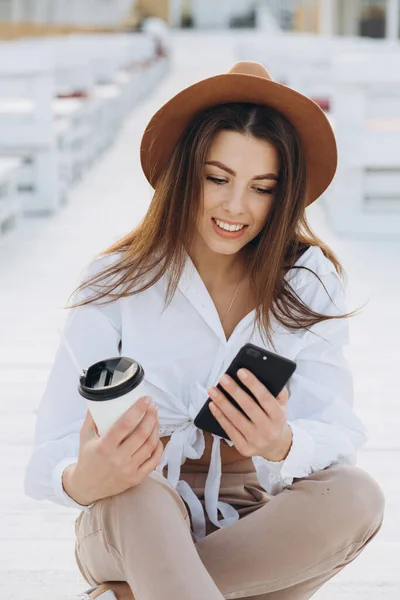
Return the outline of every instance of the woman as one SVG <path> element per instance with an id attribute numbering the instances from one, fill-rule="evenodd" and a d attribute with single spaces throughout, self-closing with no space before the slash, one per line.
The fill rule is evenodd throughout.
<path id="1" fill-rule="evenodd" d="M 150 600 L 243 598 L 277 600 L 308 598 L 359 554 L 381 528 L 385 501 L 378 483 L 355 465 L 357 453 L 366 440 L 364 428 L 353 412 L 352 377 L 342 351 L 348 339 L 348 319 L 353 313 L 346 313 L 341 265 L 333 253 L 308 227 L 304 209 L 321 195 L 334 177 L 337 159 L 335 139 L 326 116 L 314 102 L 273 80 L 259 63 L 236 63 L 228 73 L 200 81 L 175 96 L 154 115 L 144 132 L 141 148 L 142 167 L 156 193 L 142 224 L 90 264 L 77 291 L 64 332 L 82 367 L 119 354 L 136 358 L 145 368 L 147 393 L 159 411 L 140 400 L 101 438 L 77 390 L 76 368 L 62 345 L 58 350 L 38 414 L 34 451 L 26 472 L 25 491 L 31 496 L 77 507 L 81 512 L 76 522 L 76 558 L 84 579 L 94 587 L 82 597 Z M 229 378 L 220 379 L 238 351 L 248 341 L 295 360 L 298 368 L 277 399 L 250 373 L 239 374 L 258 400 L 258 404 Z M 210 394 L 216 417 L 232 441 L 199 431 L 192 422 Z M 218 380 L 243 408 L 245 417 L 215 388 Z M 140 426 L 129 435 L 132 427 L 144 413 Z"/>

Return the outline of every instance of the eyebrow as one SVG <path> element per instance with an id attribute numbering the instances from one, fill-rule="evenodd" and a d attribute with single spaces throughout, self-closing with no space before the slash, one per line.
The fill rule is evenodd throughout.
<path id="1" fill-rule="evenodd" d="M 219 167 L 220 168 L 225 171 L 234 176 L 236 176 L 236 172 L 228 167 L 222 163 L 218 161 L 207 161 L 205 164 Z M 270 180 L 279 181 L 278 176 L 272 173 L 266 173 L 268 174 L 259 175 L 252 178 L 252 179 L 257 180 L 263 180 L 265 179 Z"/>

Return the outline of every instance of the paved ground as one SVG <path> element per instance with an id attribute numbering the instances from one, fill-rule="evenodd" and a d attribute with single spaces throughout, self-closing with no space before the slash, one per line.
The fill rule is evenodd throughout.
<path id="1" fill-rule="evenodd" d="M 182 34 L 175 42 L 174 68 L 157 91 L 137 109 L 126 124 L 116 144 L 72 194 L 68 205 L 55 218 L 30 220 L 0 242 L 0 455 L 2 476 L 0 480 L 0 596 L 2 600 L 60 600 L 72 598 L 86 587 L 74 562 L 74 521 L 78 512 L 46 502 L 37 502 L 24 496 L 22 485 L 23 472 L 31 450 L 35 414 L 58 341 L 57 327 L 64 319 L 62 308 L 81 271 L 93 255 L 130 230 L 146 210 L 151 195 L 140 169 L 138 149 L 141 134 L 149 118 L 160 105 L 176 91 L 200 78 L 225 71 L 234 60 L 231 36 L 200 36 L 197 45 Z M 331 231 L 320 207 L 316 204 L 310 211 L 310 221 L 316 233 L 332 247 L 345 267 L 348 277 L 349 308 L 353 309 L 368 300 L 368 304 L 361 316 L 351 320 L 352 341 L 347 354 L 354 369 L 357 410 L 369 429 L 370 439 L 359 459 L 359 464 L 377 479 L 385 491 L 387 502 L 385 523 L 378 536 L 362 555 L 325 586 L 315 597 L 319 600 L 371 600 L 400 598 L 399 552 L 400 548 L 399 407 L 395 374 L 400 361 L 398 308 L 400 283 L 399 276 L 400 243 L 383 240 L 373 242 L 337 239 Z"/>

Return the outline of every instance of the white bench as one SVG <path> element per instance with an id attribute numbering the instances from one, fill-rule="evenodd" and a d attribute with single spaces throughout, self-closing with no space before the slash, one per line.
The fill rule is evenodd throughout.
<path id="1" fill-rule="evenodd" d="M 33 52 L 27 47 L 19 45 L 15 42 L 1 42 L 0 47 L 0 154 L 18 157 L 22 159 L 21 179 L 18 185 L 23 211 L 27 213 L 53 212 L 58 209 L 66 192 L 60 171 L 60 148 L 65 134 L 57 126 L 53 117 L 54 81 L 53 67 L 49 56 L 44 52 Z"/>
<path id="2" fill-rule="evenodd" d="M 339 56 L 334 59 L 333 74 L 332 122 L 337 140 L 339 152 L 339 164 L 337 173 L 331 186 L 323 197 L 323 204 L 327 210 L 332 227 L 339 234 L 360 237 L 400 237 L 400 55 L 396 53 L 386 55 L 366 54 Z"/>
<path id="3" fill-rule="evenodd" d="M 123 122 L 134 107 L 140 97 L 148 92 L 151 70 L 147 64 L 155 58 L 155 42 L 149 34 L 105 34 L 77 35 L 72 37 L 72 42 L 78 50 L 79 54 L 85 56 L 89 62 L 93 78 L 94 84 L 90 92 L 90 104 L 93 124 L 92 139 L 95 145 L 93 158 L 101 154 L 113 141 Z M 156 83 L 153 77 L 152 86 Z"/>
<path id="4" fill-rule="evenodd" d="M 80 178 L 92 162 L 94 152 L 93 147 L 93 131 L 99 126 L 99 122 L 93 122 L 92 108 L 90 99 L 95 83 L 89 58 L 80 52 L 80 48 L 75 44 L 73 36 L 62 36 L 44 40 L 43 42 L 51 45 L 49 49 L 53 56 L 55 67 L 55 88 L 56 98 L 53 104 L 54 112 L 57 122 L 65 124 L 65 128 L 68 132 L 66 144 L 70 148 L 65 162 L 70 158 L 69 171 L 69 182 L 71 186 Z"/>
<path id="5" fill-rule="evenodd" d="M 23 160 L 19 189 L 24 212 L 37 214 L 56 211 L 65 200 L 69 189 L 83 174 L 85 170 L 113 142 L 122 123 L 137 102 L 156 85 L 166 69 L 167 61 L 157 57 L 155 40 L 151 34 L 67 36 L 61 39 L 27 40 L 0 43 L 0 153 L 20 156 Z"/>
<path id="6" fill-rule="evenodd" d="M 20 200 L 17 190 L 19 173 L 21 165 L 20 158 L 0 157 L 0 238 L 12 228 L 17 225 L 22 214 Z"/>
<path id="7" fill-rule="evenodd" d="M 101 124 L 94 113 L 91 98 L 95 84 L 94 75 L 91 68 L 90 58 L 81 52 L 79 44 L 74 43 L 74 36 L 62 36 L 28 40 L 20 43 L 30 46 L 35 53 L 38 48 L 51 56 L 54 63 L 54 87 L 55 97 L 53 103 L 53 111 L 57 127 L 64 131 L 62 159 L 62 168 L 67 180 L 67 187 L 72 186 L 83 174 L 93 161 L 95 155 L 93 134 Z"/>
<path id="8" fill-rule="evenodd" d="M 328 36 L 306 33 L 291 33 L 285 32 L 269 35 L 260 32 L 253 36 L 242 37 L 237 44 L 236 49 L 237 60 L 253 60 L 263 63 L 267 68 L 274 79 L 288 86 L 313 99 L 325 110 L 329 110 L 332 93 L 332 60 L 337 55 L 357 52 L 380 53 L 384 54 L 400 47 L 400 43 L 363 37 L 343 36 Z"/>
<path id="9" fill-rule="evenodd" d="M 117 34 L 92 34 L 90 35 L 74 35 L 30 40 L 19 43 L 31 47 L 33 53 L 38 49 L 51 55 L 54 62 L 54 83 L 56 98 L 53 103 L 53 111 L 58 130 L 63 132 L 61 159 L 61 167 L 68 188 L 81 178 L 84 172 L 112 143 L 123 121 L 132 109 L 140 88 L 145 86 L 143 81 L 139 80 L 139 74 L 123 69 L 132 66 L 133 62 L 140 64 L 144 57 L 155 56 L 154 43 L 149 36 Z"/>
<path id="10" fill-rule="evenodd" d="M 108 34 L 94 36 L 93 45 L 94 52 L 92 65 L 95 73 L 95 77 L 98 85 L 118 85 L 121 89 L 121 106 L 123 119 L 127 116 L 140 96 L 147 93 L 147 87 L 150 80 L 151 64 L 156 58 L 156 43 L 153 35 L 145 33 L 118 34 L 119 36 Z M 150 87 L 155 83 L 151 82 Z"/>
<path id="11" fill-rule="evenodd" d="M 391 52 L 400 52 L 400 43 L 385 40 L 364 37 L 342 36 L 315 36 L 315 39 L 310 39 L 295 51 L 296 45 L 293 49 L 290 66 L 288 70 L 288 85 L 303 94 L 316 100 L 325 110 L 329 110 L 333 92 L 333 60 L 335 56 L 355 53 L 380 54 L 386 55 Z"/>

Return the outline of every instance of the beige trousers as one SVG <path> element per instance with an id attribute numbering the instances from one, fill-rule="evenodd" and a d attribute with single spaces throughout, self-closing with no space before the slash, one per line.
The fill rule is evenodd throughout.
<path id="1" fill-rule="evenodd" d="M 88 513 L 81 512 L 76 522 L 76 560 L 84 579 L 91 585 L 109 581 L 127 581 L 136 600 L 214 600 L 244 598 L 251 600 L 304 600 L 309 598 L 326 582 L 357 557 L 378 532 L 382 524 L 385 502 L 382 490 L 372 477 L 358 467 L 336 465 L 301 479 L 295 479 L 292 485 L 276 496 L 267 495 L 258 482 L 252 461 L 248 459 L 223 467 L 219 500 L 231 503 L 239 512 L 240 520 L 220 530 L 208 521 L 206 538 L 195 543 L 186 504 L 161 474 L 154 472 L 139 485 L 118 495 L 98 501 Z M 204 488 L 208 467 L 182 465 L 181 479 L 187 480 L 204 506 Z"/>

